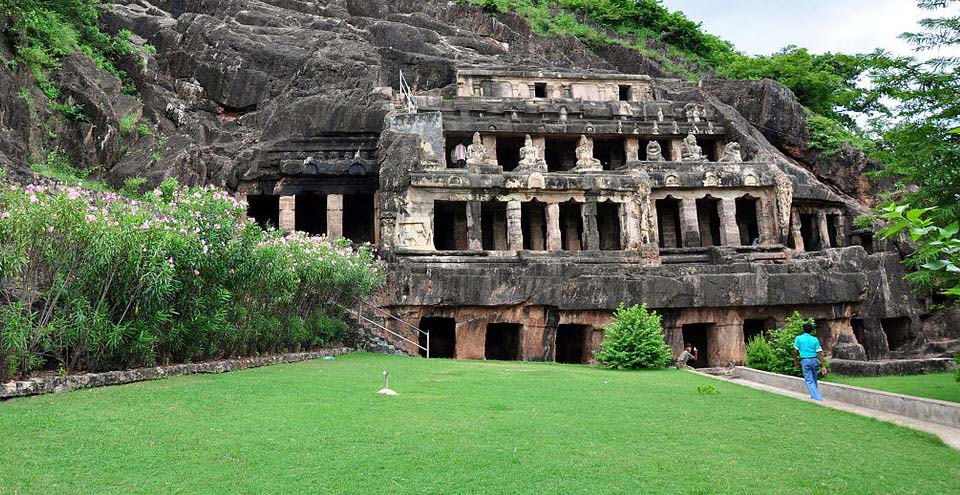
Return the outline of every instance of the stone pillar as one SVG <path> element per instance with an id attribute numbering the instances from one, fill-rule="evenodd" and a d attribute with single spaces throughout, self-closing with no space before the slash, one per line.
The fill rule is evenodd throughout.
<path id="1" fill-rule="evenodd" d="M 329 194 L 327 197 L 327 236 L 331 238 L 339 237 L 343 236 L 343 194 Z"/>
<path id="2" fill-rule="evenodd" d="M 836 216 L 837 245 L 833 247 L 844 247 L 846 244 L 846 231 L 845 218 L 842 213 Z"/>
<path id="3" fill-rule="evenodd" d="M 481 203 L 477 201 L 469 201 L 467 204 L 467 226 L 468 248 L 470 250 L 479 251 L 483 249 L 482 240 Z"/>
<path id="4" fill-rule="evenodd" d="M 638 250 L 641 244 L 641 218 L 642 212 L 639 198 L 635 198 L 622 205 L 623 210 L 621 231 L 624 237 L 624 241 L 622 245 L 624 250 Z"/>
<path id="5" fill-rule="evenodd" d="M 597 222 L 597 203 L 595 198 L 590 198 L 583 206 L 582 210 L 584 234 L 584 250 L 600 250 L 600 245 L 599 232 Z"/>
<path id="6" fill-rule="evenodd" d="M 682 153 L 682 139 L 672 139 L 670 142 L 671 147 L 670 154 L 670 161 L 679 162 L 681 161 Z"/>
<path id="7" fill-rule="evenodd" d="M 715 367 L 723 367 L 736 364 L 739 365 L 743 364 L 746 350 L 743 337 L 743 330 L 742 323 L 738 321 L 728 321 L 726 322 L 718 322 L 713 330 L 713 334 L 708 336 L 708 358 L 710 366 Z"/>
<path id="8" fill-rule="evenodd" d="M 486 328 L 487 319 L 474 314 L 465 315 L 459 310 L 456 316 L 455 337 L 456 335 L 455 350 L 455 357 L 458 359 L 484 359 Z"/>
<path id="9" fill-rule="evenodd" d="M 832 247 L 832 241 L 830 238 L 828 225 L 827 221 L 826 212 L 820 209 L 817 214 L 817 220 L 821 243 L 821 249 L 827 249 Z"/>
<path id="10" fill-rule="evenodd" d="M 736 205 L 734 199 L 721 199 L 720 206 L 721 212 L 722 234 L 722 244 L 726 246 L 737 246 L 741 245 L 739 227 L 736 220 Z M 751 238 L 748 242 L 752 242 Z"/>
<path id="11" fill-rule="evenodd" d="M 701 243 L 700 232 L 697 211 L 696 198 L 682 198 L 680 206 L 680 216 L 682 236 L 683 236 L 682 243 L 683 247 L 701 247 Z"/>
<path id="12" fill-rule="evenodd" d="M 640 142 L 638 137 L 627 137 L 624 143 L 624 152 L 625 150 L 626 163 L 631 164 L 629 163 L 640 161 Z"/>
<path id="13" fill-rule="evenodd" d="M 481 134 L 481 140 L 489 158 L 487 164 L 494 165 L 498 165 L 497 158 L 496 136 L 489 134 Z"/>
<path id="14" fill-rule="evenodd" d="M 801 222 L 799 212 L 794 209 L 791 214 L 791 235 L 794 241 L 795 250 L 800 251 L 805 251 L 804 243 L 801 232 Z"/>
<path id="15" fill-rule="evenodd" d="M 562 249 L 561 242 L 560 222 L 559 219 L 560 213 L 559 204 L 555 203 L 549 203 L 546 207 L 546 233 L 547 231 L 546 248 L 549 251 L 558 251 Z"/>
<path id="16" fill-rule="evenodd" d="M 292 195 L 288 195 L 279 197 L 279 229 L 286 231 L 291 231 L 295 230 L 295 212 L 296 198 Z"/>
<path id="17" fill-rule="evenodd" d="M 529 229 L 530 237 L 529 242 L 530 250 L 537 251 L 545 250 L 545 245 L 544 230 L 542 227 L 544 224 L 544 210 L 537 208 L 530 208 Z"/>
<path id="18" fill-rule="evenodd" d="M 374 224 L 374 239 L 373 244 L 379 246 L 381 242 L 381 218 L 380 195 L 379 190 L 374 192 L 373 196 Z"/>
<path id="19" fill-rule="evenodd" d="M 521 205 L 520 201 L 513 200 L 507 202 L 506 212 L 507 220 L 507 235 L 508 249 L 511 251 L 518 251 L 523 249 L 523 239 L 521 217 Z"/>

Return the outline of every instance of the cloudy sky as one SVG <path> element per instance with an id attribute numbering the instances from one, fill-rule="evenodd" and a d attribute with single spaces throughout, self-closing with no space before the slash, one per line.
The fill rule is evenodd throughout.
<path id="1" fill-rule="evenodd" d="M 868 52 L 879 46 L 898 55 L 908 55 L 912 53 L 910 46 L 897 38 L 901 32 L 917 30 L 916 22 L 921 18 L 943 16 L 942 12 L 925 11 L 918 8 L 913 0 L 725 0 L 721 2 L 714 0 L 663 0 L 663 4 L 672 11 L 681 10 L 688 18 L 701 23 L 706 31 L 733 42 L 738 50 L 750 54 L 769 54 L 789 44 L 806 47 L 817 53 L 829 51 L 851 53 Z"/>

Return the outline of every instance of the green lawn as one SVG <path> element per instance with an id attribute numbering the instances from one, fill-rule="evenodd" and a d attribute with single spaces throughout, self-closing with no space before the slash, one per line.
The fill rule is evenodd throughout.
<path id="1" fill-rule="evenodd" d="M 878 390 L 954 402 L 960 402 L 960 383 L 956 382 L 956 372 L 946 372 L 921 375 L 871 377 L 858 377 L 835 375 L 828 375 L 826 380 L 839 383 Z"/>
<path id="2" fill-rule="evenodd" d="M 200 375 L 0 402 L 0 493 L 132 494 L 137 493 L 351 493 L 642 494 L 658 493 L 739 494 L 956 493 L 960 488 L 960 455 L 931 435 L 677 370 L 623 372 L 554 364 L 429 360 L 361 354 L 217 375 Z M 377 397 L 383 369 L 389 369 L 398 397 Z M 697 387 L 713 386 L 720 394 L 700 394 Z"/>

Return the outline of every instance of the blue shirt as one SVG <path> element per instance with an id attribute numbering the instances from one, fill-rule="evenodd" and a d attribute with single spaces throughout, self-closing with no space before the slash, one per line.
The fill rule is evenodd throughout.
<path id="1" fill-rule="evenodd" d="M 815 337 L 807 333 L 803 333 L 795 338 L 794 343 L 794 348 L 798 350 L 801 358 L 813 358 L 817 357 L 817 353 L 822 350 L 819 340 Z"/>

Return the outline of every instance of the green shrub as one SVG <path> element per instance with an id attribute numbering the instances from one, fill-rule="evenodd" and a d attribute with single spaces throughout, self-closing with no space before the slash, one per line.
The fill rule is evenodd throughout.
<path id="1" fill-rule="evenodd" d="M 244 217 L 244 206 L 225 193 L 209 188 L 183 188 L 169 180 L 136 202 L 113 193 L 98 193 L 77 187 L 4 187 L 0 196 L 0 380 L 12 373 L 26 374 L 40 367 L 70 371 L 115 369 L 159 363 L 180 362 L 234 355 L 293 351 L 324 345 L 342 337 L 347 325 L 338 320 L 335 302 L 340 298 L 365 297 L 382 282 L 382 270 L 368 247 L 352 249 L 348 240 L 266 231 Z M 139 181 L 130 181 L 130 193 L 140 187 Z"/>
<path id="2" fill-rule="evenodd" d="M 618 369 L 662 368 L 671 362 L 672 354 L 664 339 L 660 314 L 648 311 L 645 305 L 637 305 L 627 308 L 621 303 L 614 315 L 612 323 L 604 329 L 604 338 L 600 351 L 595 354 L 596 359 L 605 366 Z"/>
<path id="3" fill-rule="evenodd" d="M 802 371 L 798 368 L 793 366 L 793 343 L 795 338 L 803 333 L 804 324 L 814 324 L 814 320 L 810 318 L 804 318 L 797 310 L 786 318 L 784 326 L 769 332 L 767 337 L 757 336 L 751 339 L 747 347 L 746 362 L 749 367 L 760 370 L 795 376 L 802 376 Z"/>
<path id="4" fill-rule="evenodd" d="M 956 371 L 956 379 L 959 384 L 960 382 L 960 353 L 955 353 L 953 356 L 958 366 L 958 368 Z"/>

